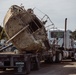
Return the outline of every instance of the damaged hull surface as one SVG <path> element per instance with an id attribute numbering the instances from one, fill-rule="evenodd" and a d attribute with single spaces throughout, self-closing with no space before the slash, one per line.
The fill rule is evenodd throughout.
<path id="1" fill-rule="evenodd" d="M 29 51 L 34 50 L 39 50 L 43 48 L 45 48 L 43 42 L 47 39 L 46 35 L 46 31 L 44 27 L 44 24 L 37 18 L 35 14 L 34 14 L 32 9 L 28 9 L 27 11 L 23 8 L 19 6 L 15 5 L 14 5 L 10 7 L 4 19 L 4 29 L 9 39 L 11 39 L 12 43 L 20 50 L 25 50 Z"/>

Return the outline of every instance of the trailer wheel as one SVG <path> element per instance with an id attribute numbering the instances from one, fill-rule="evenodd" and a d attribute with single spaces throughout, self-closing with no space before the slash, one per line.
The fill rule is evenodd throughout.
<path id="1" fill-rule="evenodd" d="M 73 57 L 72 59 L 73 63 L 75 60 Z"/>
<path id="2" fill-rule="evenodd" d="M 26 69 L 26 73 L 29 74 L 31 70 L 31 62 L 29 56 L 26 62 L 25 61 L 24 72 Z"/>
<path id="3" fill-rule="evenodd" d="M 50 63 L 49 58 L 48 58 L 44 60 L 46 62 L 44 63 L 49 63 L 49 61 Z"/>
<path id="4" fill-rule="evenodd" d="M 48 60 L 48 63 L 55 63 L 56 61 L 56 55 L 52 55 L 54 56 L 50 56 Z"/>
<path id="5" fill-rule="evenodd" d="M 6 71 L 6 68 L 0 68 L 0 70 L 5 71 Z"/>
<path id="6" fill-rule="evenodd" d="M 36 70 L 39 70 L 40 68 L 40 62 L 37 56 L 36 59 L 36 65 L 35 63 Z"/>
<path id="7" fill-rule="evenodd" d="M 58 63 L 62 61 L 62 53 L 61 52 L 57 52 L 56 55 L 56 62 Z"/>
<path id="8" fill-rule="evenodd" d="M 6 68 L 3 68 L 3 71 L 6 71 Z"/>
<path id="9" fill-rule="evenodd" d="M 47 63 L 52 63 L 52 56 L 49 55 L 47 58 L 46 56 L 44 62 Z"/>
<path id="10" fill-rule="evenodd" d="M 56 61 L 56 55 L 52 55 L 54 56 L 48 56 L 50 57 L 46 58 L 45 63 L 55 63 Z"/>
<path id="11" fill-rule="evenodd" d="M 53 55 L 52 60 L 53 63 L 57 62 L 56 61 L 56 55 Z"/>
<path id="12" fill-rule="evenodd" d="M 35 62 L 32 62 L 32 66 L 33 68 L 31 69 L 35 70 L 39 70 L 40 68 L 40 59 L 39 61 L 38 57 L 34 57 L 33 61 Z"/>

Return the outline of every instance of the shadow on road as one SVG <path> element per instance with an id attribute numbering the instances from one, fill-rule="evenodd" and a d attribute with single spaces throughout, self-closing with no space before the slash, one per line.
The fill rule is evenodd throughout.
<path id="1" fill-rule="evenodd" d="M 59 65 L 59 63 L 51 64 L 45 64 L 45 63 L 41 65 L 41 69 L 38 71 L 32 71 L 31 74 L 28 75 L 76 75 L 76 66 L 75 62 L 68 61 L 66 62 L 65 60 L 63 63 L 62 61 Z"/>
<path id="2" fill-rule="evenodd" d="M 40 70 L 34 71 L 30 71 L 32 72 L 28 75 L 76 75 L 76 63 L 74 62 L 68 61 L 64 61 L 60 63 L 48 64 L 42 63 L 41 66 Z M 14 73 L 14 70 L 7 70 L 5 71 L 0 71 L 0 75 L 14 75 L 15 71 Z"/>

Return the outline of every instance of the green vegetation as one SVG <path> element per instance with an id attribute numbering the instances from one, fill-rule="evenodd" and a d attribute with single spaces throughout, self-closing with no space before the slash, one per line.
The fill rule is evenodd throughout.
<path id="1" fill-rule="evenodd" d="M 3 28 L 3 27 L 0 26 L 0 40 L 7 37 L 6 36 L 4 29 Z"/>
<path id="2" fill-rule="evenodd" d="M 76 40 L 76 30 L 72 32 L 72 37 L 73 35 L 74 40 Z"/>

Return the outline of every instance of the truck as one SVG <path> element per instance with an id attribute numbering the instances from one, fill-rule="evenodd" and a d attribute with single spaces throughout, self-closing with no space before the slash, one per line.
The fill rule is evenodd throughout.
<path id="1" fill-rule="evenodd" d="M 17 72 L 14 74 L 26 74 L 30 73 L 30 71 L 34 69 L 35 70 L 41 69 L 40 68 L 41 61 L 43 61 L 49 63 L 54 63 L 58 62 L 57 63 L 61 62 L 64 56 L 65 55 L 63 54 L 68 55 L 67 50 L 64 50 L 65 48 L 62 47 L 61 48 L 61 44 L 59 45 L 60 44 L 55 44 L 55 41 L 52 42 L 54 43 L 51 43 L 53 39 L 59 39 L 59 40 L 61 39 L 57 37 L 53 38 L 52 39 L 51 33 L 52 33 L 51 31 L 47 31 L 44 25 L 46 22 L 47 21 L 42 21 L 35 15 L 33 10 L 31 9 L 29 9 L 25 10 L 25 8 L 21 6 L 16 5 L 12 5 L 7 12 L 3 22 L 3 27 L 8 38 L 8 41 L 4 44 L 9 44 L 7 43 L 11 42 L 11 45 L 6 46 L 1 49 L 0 50 L 0 69 L 6 70 L 8 68 L 12 68 Z M 16 48 L 16 52 L 4 52 L 4 50 L 9 48 L 10 47 L 14 45 L 17 49 Z M 73 56 L 74 51 L 72 50 L 73 51 L 72 54 Z M 69 52 L 71 51 L 69 50 L 68 50 Z M 62 35 L 61 36 L 62 38 Z M 67 46 L 66 48 L 67 49 Z"/>
<path id="2" fill-rule="evenodd" d="M 67 59 L 68 58 L 73 60 L 71 61 L 76 61 L 76 43 L 72 36 L 72 32 L 73 31 L 69 30 L 66 29 L 68 27 L 66 25 L 67 21 L 67 17 L 65 20 L 65 29 L 61 29 L 54 28 L 52 29 L 47 30 L 48 40 L 49 38 L 49 42 L 51 45 L 55 44 L 53 45 L 57 46 L 57 48 L 61 51 L 62 55 L 62 59 Z M 58 57 L 61 58 L 61 56 Z"/>
<path id="3" fill-rule="evenodd" d="M 35 15 L 33 10 L 31 9 L 29 9 L 25 10 L 25 8 L 21 6 L 16 5 L 12 5 L 7 12 L 4 19 L 3 23 L 3 27 L 6 34 L 8 38 L 8 41 L 4 44 L 8 44 L 10 42 L 13 44 L 9 45 L 8 45 L 4 47 L 1 49 L 0 50 L 0 69 L 5 70 L 8 68 L 13 68 L 16 72 L 16 74 L 26 74 L 30 73 L 30 72 L 32 69 L 37 70 L 41 67 L 40 66 L 41 61 L 50 62 L 48 63 L 55 62 L 61 62 L 62 58 L 58 59 L 60 58 L 58 56 L 62 54 L 61 53 L 57 48 L 53 48 L 49 43 L 47 36 L 47 32 L 44 25 L 46 22 L 47 21 L 42 21 Z M 17 49 L 16 48 L 16 52 L 4 52 L 4 50 L 9 48 L 10 47 L 14 45 Z M 56 60 L 54 59 L 57 58 Z M 57 56 L 55 56 L 56 54 Z"/>

